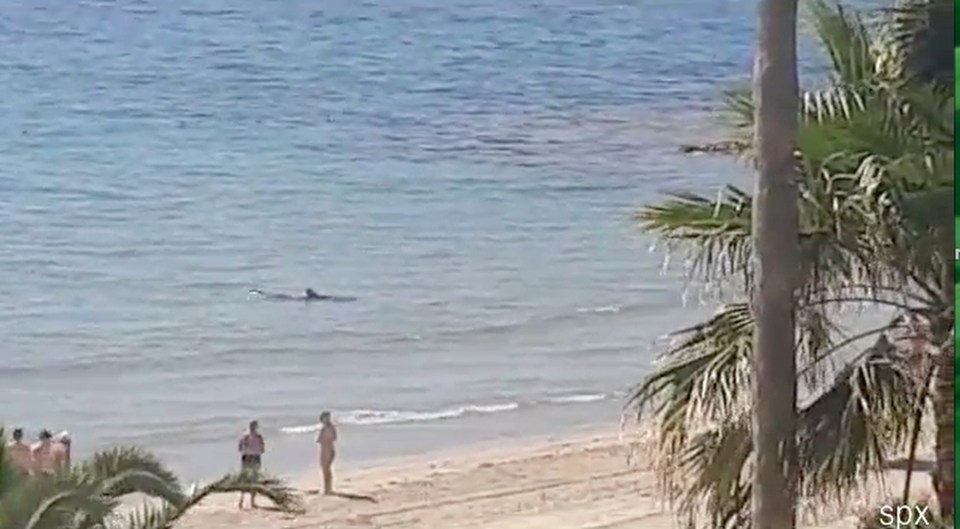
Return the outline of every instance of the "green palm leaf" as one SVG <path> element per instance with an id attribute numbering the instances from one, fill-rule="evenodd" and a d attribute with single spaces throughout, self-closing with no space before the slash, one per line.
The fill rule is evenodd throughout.
<path id="1" fill-rule="evenodd" d="M 117 504 L 114 500 L 98 496 L 93 487 L 79 485 L 67 475 L 48 477 L 35 477 L 24 481 L 22 485 L 4 495 L 0 500 L 0 527 L 7 529 L 56 529 L 71 528 L 77 526 L 79 516 L 96 523 L 102 522 Z M 88 522 L 80 525 L 89 526 Z"/>
<path id="2" fill-rule="evenodd" d="M 843 369 L 828 387 L 802 407 L 799 416 L 798 440 L 799 460 L 804 477 L 803 482 L 808 496 L 821 496 L 838 492 L 854 490 L 866 474 L 880 470 L 893 449 L 903 446 L 910 431 L 909 422 L 918 404 L 915 400 L 917 381 L 898 349 L 889 342 L 884 334 L 854 362 Z"/>
<path id="3" fill-rule="evenodd" d="M 154 455 L 134 447 L 119 447 L 97 453 L 73 469 L 73 477 L 78 483 L 93 486 L 99 495 L 110 498 L 117 498 L 134 493 L 139 493 L 147 496 L 161 499 L 173 505 L 186 501 L 177 476 L 163 465 Z"/>
<path id="4" fill-rule="evenodd" d="M 657 235 L 671 247 L 681 250 L 691 249 L 691 272 L 708 280 L 722 279 L 738 274 L 745 279 L 750 267 L 749 263 L 751 248 L 749 239 L 750 231 L 750 211 L 751 197 L 745 192 L 733 186 L 729 186 L 714 199 L 689 193 L 675 194 L 662 203 L 643 208 L 635 217 L 643 230 Z"/>
<path id="5" fill-rule="evenodd" d="M 303 510 L 301 498 L 297 492 L 282 481 L 276 478 L 257 473 L 240 472 L 226 475 L 216 481 L 201 487 L 187 498 L 185 502 L 179 505 L 179 509 L 188 509 L 198 504 L 208 496 L 215 494 L 242 492 L 259 496 L 265 497 L 281 510 L 289 512 L 298 512 Z"/>
<path id="6" fill-rule="evenodd" d="M 905 68 L 904 74 L 907 80 L 949 88 L 954 79 L 954 61 L 949 51 L 953 46 L 955 4 L 953 0 L 900 0 L 895 7 L 886 10 L 888 14 L 884 28 L 887 33 L 893 52 L 900 56 Z"/>
<path id="7" fill-rule="evenodd" d="M 303 512 L 303 506 L 299 495 L 280 480 L 251 473 L 239 473 L 227 475 L 216 481 L 201 487 L 191 494 L 185 496 L 182 502 L 173 504 L 145 505 L 129 514 L 123 526 L 129 529 L 172 529 L 176 522 L 211 495 L 226 493 L 251 493 L 268 498 L 280 509 L 287 512 Z"/>
<path id="8" fill-rule="evenodd" d="M 101 529 L 115 526 L 117 509 L 123 496 L 136 493 L 148 496 L 148 503 L 131 513 L 124 521 L 127 527 L 142 529 L 169 529 L 191 509 L 212 494 L 246 492 L 269 498 L 281 511 L 298 512 L 303 509 L 299 494 L 278 479 L 249 473 L 231 474 L 191 492 L 184 492 L 176 475 L 169 470 L 152 454 L 133 447 L 120 447 L 98 453 L 70 470 L 52 476 L 18 477 L 9 480 L 6 488 L 0 490 L 0 526 L 4 529 Z M 1 463 L 0 472 L 8 471 Z"/>
<path id="9" fill-rule="evenodd" d="M 670 495 L 684 519 L 691 523 L 708 522 L 710 527 L 748 528 L 752 454 L 749 407 L 728 405 L 749 396 L 750 378 L 749 361 L 752 327 L 748 315 L 743 315 L 736 307 L 710 321 L 726 331 L 698 326 L 684 344 L 693 350 L 672 349 L 679 358 L 655 372 L 633 393 L 634 405 L 646 412 L 655 412 L 659 424 L 657 464 L 664 489 Z M 892 449 L 903 446 L 909 432 L 909 422 L 916 405 L 916 380 L 898 349 L 883 336 L 832 376 L 826 384 L 810 389 L 798 417 L 798 470 L 806 497 L 837 497 L 853 490 L 869 473 L 877 471 Z M 741 337 L 725 336 L 721 343 L 743 343 L 743 348 L 696 349 L 727 332 Z M 715 391 L 721 403 L 697 404 Z M 738 389 L 739 396 L 730 396 L 731 388 Z M 740 326 L 729 325 L 732 319 Z M 739 354 L 740 360 L 729 360 Z"/>
<path id="10" fill-rule="evenodd" d="M 836 83 L 847 84 L 859 83 L 873 79 L 876 59 L 873 50 L 873 39 L 867 26 L 858 12 L 845 10 L 841 4 L 819 0 L 814 0 L 808 4 L 811 15 L 810 19 L 825 52 L 831 61 Z"/>

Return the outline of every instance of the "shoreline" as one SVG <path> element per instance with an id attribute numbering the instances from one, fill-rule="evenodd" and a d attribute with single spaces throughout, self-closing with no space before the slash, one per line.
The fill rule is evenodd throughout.
<path id="1" fill-rule="evenodd" d="M 621 523 L 656 520 L 659 524 L 671 518 L 657 499 L 651 472 L 636 464 L 629 464 L 627 454 L 643 440 L 635 431 L 620 438 L 617 429 L 585 428 L 575 433 L 475 444 L 420 455 L 366 462 L 338 472 L 335 489 L 344 496 L 325 497 L 318 494 L 320 480 L 315 471 L 292 479 L 290 484 L 303 493 L 308 513 L 292 517 L 266 509 L 238 511 L 233 496 L 211 498 L 176 527 L 180 529 L 227 529 L 238 524 L 274 529 L 303 529 L 347 526 L 411 528 L 449 528 L 488 527 L 498 529 L 588 527 L 599 529 L 621 529 Z M 594 500 L 602 500 L 609 509 L 598 513 Z M 563 525 L 578 519 L 577 525 Z"/>
<path id="2" fill-rule="evenodd" d="M 622 433 L 615 428 L 584 430 L 578 433 L 478 445 L 409 457 L 392 458 L 367 464 L 335 468 L 337 497 L 319 496 L 319 477 L 314 469 L 290 481 L 304 496 L 306 513 L 292 516 L 265 509 L 238 511 L 234 495 L 213 497 L 177 525 L 177 529 L 233 529 L 237 526 L 264 529 L 320 529 L 330 527 L 389 527 L 396 529 L 628 529 L 641 526 L 647 529 L 672 529 L 678 525 L 658 490 L 656 478 L 642 452 L 647 438 L 635 425 Z M 855 496 L 845 512 L 821 511 L 820 524 L 813 518 L 804 519 L 803 528 L 851 529 L 857 526 L 854 515 L 862 506 L 878 504 L 884 495 L 878 488 Z M 894 472 L 886 472 L 886 490 L 895 490 L 902 481 Z M 914 477 L 917 496 L 922 496 L 930 482 L 919 474 Z"/>
<path id="3" fill-rule="evenodd" d="M 503 446 L 520 447 L 611 431 L 610 425 L 616 425 L 621 417 L 623 402 L 619 398 L 598 401 L 439 420 L 379 425 L 359 425 L 340 422 L 335 411 L 333 420 L 339 426 L 341 441 L 338 453 L 338 464 L 345 469 L 362 469 L 430 458 L 457 457 L 465 453 L 486 452 Z M 186 482 L 207 481 L 237 469 L 236 441 L 245 432 L 239 425 L 233 433 L 221 435 L 220 439 L 197 445 L 166 445 L 162 447 L 144 446 L 159 454 Z M 267 452 L 264 458 L 264 471 L 296 482 L 317 472 L 316 448 L 313 431 L 285 433 L 277 422 L 265 416 L 252 414 L 260 423 L 267 442 Z"/>
<path id="4" fill-rule="evenodd" d="M 602 439 L 608 441 L 621 435 L 618 430 L 596 424 L 573 427 L 564 431 L 546 434 L 502 437 L 498 439 L 489 439 L 431 450 L 415 454 L 360 459 L 342 462 L 346 469 L 343 473 L 344 477 L 363 475 L 373 472 L 383 472 L 389 470 L 407 470 L 448 464 L 452 462 L 479 461 L 499 461 L 522 455 L 549 451 L 553 449 Z M 286 480 L 296 488 L 306 488 L 317 479 L 319 468 L 315 459 L 308 459 L 309 470 L 294 473 L 288 472 L 281 473 L 277 476 Z"/>

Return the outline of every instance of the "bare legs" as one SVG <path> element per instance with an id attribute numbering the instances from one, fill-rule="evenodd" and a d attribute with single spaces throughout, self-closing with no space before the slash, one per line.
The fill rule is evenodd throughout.
<path id="1" fill-rule="evenodd" d="M 250 493 L 250 507 L 257 510 L 257 506 L 255 500 L 256 496 L 254 493 Z M 238 503 L 238 509 L 243 509 L 243 499 L 246 493 L 241 492 L 240 497 Z"/>
<path id="2" fill-rule="evenodd" d="M 257 466 L 246 464 L 248 465 L 243 466 L 241 472 L 253 476 L 257 476 L 260 470 L 259 465 L 255 465 Z M 254 493 L 249 493 L 250 499 L 250 507 L 255 510 L 257 507 L 255 499 L 257 495 Z M 238 509 L 243 509 L 243 500 L 246 493 L 242 492 L 241 491 L 238 503 Z"/>
<path id="3" fill-rule="evenodd" d="M 323 490 L 325 495 L 331 495 L 333 492 L 333 479 L 332 466 L 335 454 L 331 452 L 327 453 L 321 453 L 320 462 L 323 484 Z"/>

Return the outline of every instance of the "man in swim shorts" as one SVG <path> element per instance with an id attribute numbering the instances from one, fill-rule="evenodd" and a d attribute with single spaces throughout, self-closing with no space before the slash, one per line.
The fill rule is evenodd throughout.
<path id="1" fill-rule="evenodd" d="M 38 442 L 31 446 L 31 456 L 35 474 L 41 474 L 52 475 L 56 473 L 56 464 L 51 453 L 52 445 L 52 435 L 48 429 L 42 429 L 38 436 Z"/>
<path id="2" fill-rule="evenodd" d="M 31 474 L 33 469 L 30 446 L 23 442 L 23 435 L 24 433 L 22 428 L 15 428 L 12 433 L 12 440 L 7 443 L 5 449 L 10 461 L 14 467 L 25 474 Z"/>
<path id="3" fill-rule="evenodd" d="M 258 421 L 254 420 L 249 423 L 248 431 L 240 440 L 238 445 L 241 461 L 241 472 L 254 474 L 255 475 L 260 473 L 262 462 L 262 457 L 265 452 L 265 442 L 263 437 L 259 432 L 259 426 Z M 251 508 L 257 508 L 255 501 L 255 494 L 250 493 L 250 504 Z M 238 504 L 238 508 L 242 510 L 244 493 L 241 493 Z"/>

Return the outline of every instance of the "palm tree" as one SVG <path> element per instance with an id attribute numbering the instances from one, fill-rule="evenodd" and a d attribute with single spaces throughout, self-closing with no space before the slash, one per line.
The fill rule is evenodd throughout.
<path id="1" fill-rule="evenodd" d="M 277 479 L 243 473 L 227 475 L 211 483 L 187 491 L 182 487 L 178 478 L 154 456 L 136 448 L 116 448 L 98 453 L 70 469 L 51 476 L 23 476 L 5 456 L 2 430 L 0 430 L 0 526 L 4 529 L 105 529 L 111 527 L 123 527 L 127 529 L 169 529 L 192 508 L 211 495 L 221 493 L 247 492 L 265 496 L 283 511 L 300 511 L 300 499 L 296 493 Z M 151 501 L 124 515 L 119 510 L 121 499 L 135 493 L 146 495 Z"/>
<path id="2" fill-rule="evenodd" d="M 935 84 L 891 76 L 881 67 L 883 34 L 871 30 L 858 14 L 821 2 L 812 4 L 814 26 L 835 70 L 829 88 L 803 93 L 794 164 L 799 177 L 799 268 L 796 286 L 796 340 L 787 350 L 795 350 L 801 399 L 796 416 L 796 475 L 798 491 L 804 498 L 836 499 L 856 486 L 896 451 L 905 447 L 920 425 L 916 418 L 932 397 L 946 396 L 946 390 L 931 396 L 924 385 L 934 369 L 941 380 L 947 371 L 935 367 L 952 351 L 953 295 L 948 289 L 949 267 L 943 251 L 950 236 L 949 195 L 953 188 L 953 94 Z M 632 399 L 640 418 L 652 418 L 657 427 L 659 476 L 687 522 L 707 521 L 711 527 L 750 527 L 749 500 L 753 492 L 755 458 L 751 414 L 762 402 L 751 395 L 754 316 L 747 303 L 754 278 L 751 196 L 732 186 L 716 199 L 685 192 L 639 212 L 641 227 L 665 240 L 670 250 L 688 253 L 692 275 L 734 294 L 711 320 L 677 333 L 678 343 L 663 354 L 663 363 L 636 390 Z M 865 303 L 890 310 L 888 322 L 863 332 L 850 333 L 837 324 L 837 311 Z M 743 132 L 752 129 L 755 114 L 750 94 L 733 93 L 728 102 Z M 746 155 L 752 159 L 762 154 L 746 133 L 728 144 L 735 145 L 746 139 Z M 938 430 L 946 431 L 945 405 L 937 407 Z M 943 440 L 938 473 L 945 469 L 947 446 Z M 918 321 L 927 322 L 925 335 L 915 336 Z M 953 503 L 940 498 L 941 509 L 950 510 Z"/>
<path id="3" fill-rule="evenodd" d="M 796 359 L 794 353 L 794 293 L 797 281 L 798 235 L 797 189 L 793 155 L 796 143 L 798 83 L 796 43 L 797 0 L 760 0 L 759 42 L 755 58 L 753 96 L 755 112 L 755 137 L 757 175 L 753 207 L 752 225 L 754 274 L 751 311 L 755 321 L 752 365 L 755 411 L 752 424 L 753 442 L 755 447 L 754 486 L 752 490 L 753 526 L 758 529 L 786 529 L 795 527 L 795 480 L 794 476 L 796 395 Z"/>
<path id="4" fill-rule="evenodd" d="M 936 433 L 935 446 L 937 465 L 933 475 L 941 516 L 946 519 L 953 519 L 955 515 L 954 495 L 955 487 L 955 411 L 954 406 L 955 384 L 955 360 L 954 353 L 955 339 L 951 337 L 946 340 L 938 356 L 936 371 L 934 401 L 933 405 L 936 422 Z"/>

